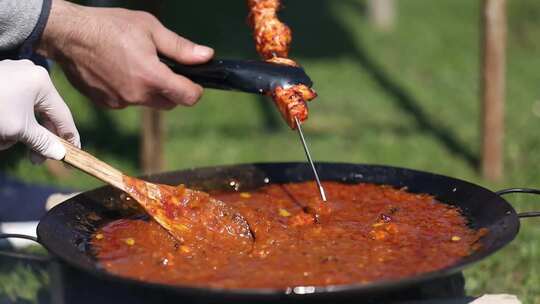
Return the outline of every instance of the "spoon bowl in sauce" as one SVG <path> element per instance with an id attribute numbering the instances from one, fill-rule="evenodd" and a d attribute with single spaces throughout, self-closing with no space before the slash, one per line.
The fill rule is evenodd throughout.
<path id="1" fill-rule="evenodd" d="M 78 169 L 111 185 L 129 194 L 148 214 L 152 218 L 188 250 L 196 249 L 201 242 L 222 242 L 232 249 L 241 252 L 246 252 L 251 250 L 254 241 L 254 237 L 246 220 L 238 211 L 223 202 L 212 197 L 207 193 L 187 188 L 182 185 L 174 186 L 152 183 L 126 175 L 109 165 L 86 152 L 75 147 L 65 140 L 59 139 L 67 150 L 63 161 Z"/>

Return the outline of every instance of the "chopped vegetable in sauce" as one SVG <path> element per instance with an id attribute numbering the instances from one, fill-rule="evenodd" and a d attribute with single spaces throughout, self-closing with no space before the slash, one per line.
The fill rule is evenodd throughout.
<path id="1" fill-rule="evenodd" d="M 210 195 L 234 207 L 247 219 L 256 239 L 250 252 L 236 249 L 235 246 L 210 239 L 200 239 L 195 245 L 179 243 L 154 221 L 140 217 L 121 219 L 108 223 L 96 231 L 91 241 L 92 248 L 106 271 L 122 276 L 158 283 L 226 288 L 282 288 L 301 285 L 313 286 L 358 283 L 398 279 L 451 266 L 480 247 L 479 238 L 487 233 L 487 229 L 472 230 L 467 225 L 467 220 L 456 207 L 439 202 L 430 195 L 409 193 L 402 189 L 370 184 L 343 184 L 335 182 L 323 182 L 329 201 L 325 204 L 321 202 L 314 182 L 278 185 L 274 184 L 249 192 L 249 197 L 243 192 L 217 192 Z"/>

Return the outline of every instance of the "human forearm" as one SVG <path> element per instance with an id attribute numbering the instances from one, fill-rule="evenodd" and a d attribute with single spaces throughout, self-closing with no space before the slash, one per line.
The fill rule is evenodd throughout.
<path id="1" fill-rule="evenodd" d="M 36 46 L 37 53 L 51 59 L 55 59 L 61 57 L 71 43 L 75 43 L 79 44 L 84 41 L 83 37 L 76 37 L 82 35 L 81 27 L 84 26 L 87 20 L 83 11 L 84 7 L 62 0 L 51 0 L 51 7 L 49 17 L 39 42 Z"/>
<path id="2" fill-rule="evenodd" d="M 179 36 L 167 29 L 153 16 L 144 12 L 115 8 L 100 8 L 80 6 L 61 0 L 54 0 L 49 20 L 37 49 L 38 53 L 55 60 L 61 65 L 73 85 L 95 102 L 113 108 L 121 108 L 131 104 L 136 104 L 169 109 L 179 104 L 192 105 L 198 100 L 202 92 L 202 88 L 183 77 L 175 74 L 159 61 L 158 53 L 184 64 L 198 64 L 209 60 L 213 54 L 212 49 L 195 44 L 188 40 Z"/>

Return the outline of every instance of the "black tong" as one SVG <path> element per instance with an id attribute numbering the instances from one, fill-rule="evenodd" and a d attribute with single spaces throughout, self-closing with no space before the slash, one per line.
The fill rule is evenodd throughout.
<path id="1" fill-rule="evenodd" d="M 204 87 L 225 90 L 234 90 L 258 94 L 266 94 L 273 91 L 277 86 L 286 87 L 298 84 L 303 84 L 310 87 L 314 84 L 302 68 L 283 65 L 261 61 L 239 60 L 212 60 L 206 63 L 198 65 L 185 65 L 179 64 L 169 59 L 161 58 L 161 61 L 171 68 L 176 73 L 182 75 L 203 86 Z"/>

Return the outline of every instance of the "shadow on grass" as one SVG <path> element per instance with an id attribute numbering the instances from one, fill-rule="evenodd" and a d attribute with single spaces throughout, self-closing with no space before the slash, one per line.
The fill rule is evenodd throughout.
<path id="1" fill-rule="evenodd" d="M 25 148 L 22 144 L 16 144 L 15 146 L 7 150 L 0 151 L 0 170 L 5 171 L 14 168 L 17 164 L 22 159 L 27 156 L 27 152 Z"/>
<path id="2" fill-rule="evenodd" d="M 286 125 L 278 112 L 274 104 L 269 97 L 263 96 L 259 96 L 257 102 L 258 108 L 260 117 L 261 117 L 263 129 L 262 131 L 268 133 L 276 133 L 287 129 Z"/>
<path id="3" fill-rule="evenodd" d="M 476 167 L 480 164 L 478 156 L 456 137 L 452 130 L 438 124 L 436 119 L 432 118 L 429 114 L 424 111 L 415 97 L 396 81 L 392 77 L 388 75 L 382 66 L 378 64 L 366 50 L 361 41 L 356 41 L 355 46 L 351 48 L 355 52 L 351 55 L 365 71 L 369 72 L 370 75 L 381 88 L 394 102 L 400 109 L 413 117 L 416 121 L 420 130 L 424 131 L 430 134 L 451 152 L 462 157 L 471 167 Z M 354 9 L 353 5 L 350 9 Z M 354 3 L 349 1 L 349 4 Z"/>
<path id="4" fill-rule="evenodd" d="M 209 4 L 201 1 L 163 1 L 161 19 L 172 30 L 195 41 L 210 45 L 216 49 L 216 57 L 255 59 L 259 58 L 255 50 L 252 34 L 247 21 L 248 10 L 245 1 L 213 1 L 209 10 Z M 328 1 L 320 0 L 311 0 L 308 12 L 303 1 L 284 1 L 285 7 L 280 16 L 293 30 L 293 41 L 291 53 L 292 58 L 302 57 L 307 58 L 330 58 L 350 52 L 347 47 L 350 42 L 343 43 L 341 31 L 335 31 L 339 26 L 328 7 Z M 273 133 L 287 129 L 273 103 L 268 101 L 266 97 L 261 97 L 262 101 L 257 103 L 259 110 L 257 114 L 262 122 L 264 132 Z M 297 17 L 303 15 L 302 19 Z"/>
<path id="5" fill-rule="evenodd" d="M 422 109 L 415 97 L 389 75 L 366 50 L 361 41 L 354 37 L 333 12 L 330 0 L 311 0 L 308 8 L 303 1 L 285 1 L 285 9 L 279 15 L 293 30 L 294 35 L 291 53 L 293 58 L 328 59 L 344 56 L 355 59 L 362 69 L 368 72 L 377 84 L 400 109 L 414 118 L 420 130 L 429 133 L 451 152 L 462 157 L 470 166 L 477 167 L 479 158 L 465 145 L 461 142 L 451 130 L 440 125 Z M 258 58 L 254 48 L 250 30 L 247 24 L 247 9 L 245 1 L 214 1 L 210 4 L 203 1 L 176 1 L 169 0 L 160 2 L 161 18 L 164 24 L 176 32 L 197 42 L 213 46 L 216 50 L 216 57 L 242 58 L 253 59 Z M 112 153 L 120 153 L 134 163 L 138 161 L 133 149 L 124 149 L 125 145 L 138 145 L 138 138 L 125 134 L 118 134 L 112 120 L 108 119 L 105 114 L 98 112 L 97 130 L 85 130 L 81 133 L 88 133 L 89 144 L 112 149 Z M 264 124 L 264 131 L 271 133 L 283 128 L 283 124 L 270 102 L 260 102 L 259 114 Z M 342 0 L 341 3 L 349 6 L 351 10 L 358 13 L 358 18 L 365 17 L 366 6 L 364 1 L 352 0 Z"/>
<path id="6" fill-rule="evenodd" d="M 360 67 L 369 73 L 377 84 L 402 111 L 414 117 L 420 130 L 429 133 L 451 152 L 461 157 L 471 166 L 476 167 L 479 161 L 474 152 L 461 142 L 451 130 L 440 125 L 422 109 L 415 97 L 411 94 L 385 71 L 366 50 L 362 43 L 355 38 L 332 11 L 331 2 L 327 0 L 311 0 L 308 9 L 303 1 L 285 1 L 285 8 L 279 16 L 293 29 L 294 35 L 291 56 L 314 59 L 328 59 L 345 56 L 355 59 Z M 208 10 L 208 3 L 199 1 L 185 1 L 181 2 L 165 1 L 166 10 L 163 16 L 164 23 L 175 31 L 216 48 L 218 57 L 257 58 L 253 45 L 251 34 L 246 22 L 247 9 L 244 1 L 215 1 Z M 269 103 L 261 102 L 261 115 L 268 131 L 274 131 L 281 122 L 277 122 Z M 342 0 L 351 10 L 358 13 L 358 18 L 365 17 L 365 2 L 354 0 Z"/>
<path id="7" fill-rule="evenodd" d="M 386 94 L 389 95 L 398 107 L 403 111 L 414 117 L 420 130 L 432 135 L 436 139 L 448 150 L 454 154 L 458 155 L 462 158 L 472 167 L 477 167 L 479 163 L 479 157 L 473 152 L 463 143 L 458 139 L 452 131 L 445 127 L 438 124 L 436 119 L 432 118 L 430 114 L 426 113 L 412 95 L 405 89 L 389 77 L 382 67 L 377 64 L 365 51 L 363 48 L 359 48 L 355 57 L 363 68 L 371 74 L 371 76 Z"/>

